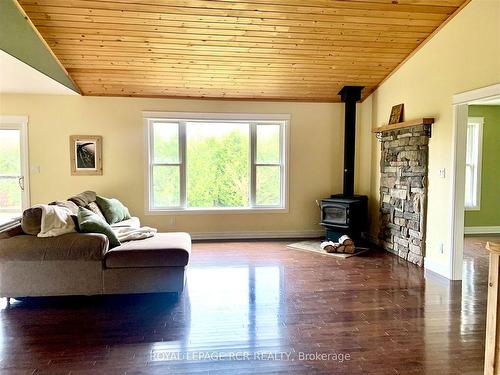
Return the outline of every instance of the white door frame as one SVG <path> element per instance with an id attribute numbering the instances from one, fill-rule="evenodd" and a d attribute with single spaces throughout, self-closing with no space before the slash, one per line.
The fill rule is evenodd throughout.
<path id="1" fill-rule="evenodd" d="M 493 85 L 457 94 L 453 96 L 453 117 L 452 156 L 451 192 L 450 196 L 451 200 L 450 221 L 450 239 L 451 249 L 449 261 L 449 278 L 453 280 L 462 280 L 463 254 L 464 232 L 464 220 L 465 172 L 466 156 L 464 151 L 466 148 L 466 130 L 468 119 L 468 104 L 475 101 L 500 96 L 500 83 Z"/>
<path id="2" fill-rule="evenodd" d="M 21 144 L 21 172 L 24 179 L 24 187 L 22 199 L 23 210 L 30 206 L 30 186 L 29 171 L 28 134 L 28 116 L 11 116 L 5 115 L 0 117 L 0 129 L 7 129 L 20 130 Z"/>

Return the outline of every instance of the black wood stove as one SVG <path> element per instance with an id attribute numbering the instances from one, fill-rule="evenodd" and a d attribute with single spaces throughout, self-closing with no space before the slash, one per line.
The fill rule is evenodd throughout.
<path id="1" fill-rule="evenodd" d="M 360 240 L 362 231 L 366 230 L 367 200 L 367 196 L 354 195 L 349 197 L 342 194 L 337 194 L 325 199 L 322 199 L 320 203 L 321 211 L 321 225 L 326 228 L 326 239 L 336 242 L 341 236 L 346 234 L 356 240 Z"/>
<path id="2" fill-rule="evenodd" d="M 320 201 L 321 215 L 321 225 L 326 228 L 326 236 L 327 240 L 337 242 L 340 236 L 346 234 L 355 240 L 361 239 L 361 233 L 366 230 L 367 218 L 367 196 L 358 195 L 354 195 L 354 180 L 355 146 L 356 108 L 356 102 L 360 100 L 363 87 L 359 86 L 344 86 L 339 93 L 341 99 L 345 104 L 345 123 L 344 146 L 344 168 L 343 193 L 333 195 Z"/>

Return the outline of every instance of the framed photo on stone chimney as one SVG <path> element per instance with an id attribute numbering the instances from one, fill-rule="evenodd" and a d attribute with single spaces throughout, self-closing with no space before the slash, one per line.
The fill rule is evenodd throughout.
<path id="1" fill-rule="evenodd" d="M 70 137 L 71 175 L 103 175 L 102 160 L 102 136 L 88 135 L 72 135 Z"/>
<path id="2" fill-rule="evenodd" d="M 393 124 L 398 123 L 403 121 L 403 114 L 404 104 L 399 104 L 394 106 L 393 105 L 390 116 L 389 124 Z"/>

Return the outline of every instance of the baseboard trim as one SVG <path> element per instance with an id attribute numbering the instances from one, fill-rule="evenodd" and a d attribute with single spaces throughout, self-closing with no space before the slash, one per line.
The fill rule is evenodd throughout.
<path id="1" fill-rule="evenodd" d="M 446 267 L 443 264 L 430 259 L 426 256 L 424 259 L 424 267 L 425 271 L 431 271 L 431 272 L 447 279 L 451 279 L 448 267 Z"/>
<path id="2" fill-rule="evenodd" d="M 434 283 L 436 283 L 448 287 L 452 280 L 445 276 L 430 269 L 426 268 L 424 271 L 424 275 L 425 279 L 430 280 Z"/>
<path id="3" fill-rule="evenodd" d="M 465 227 L 464 230 L 464 234 L 500 234 L 500 226 L 480 226 L 476 227 Z"/>
<path id="4" fill-rule="evenodd" d="M 198 232 L 190 233 L 193 240 L 214 240 L 237 239 L 268 239 L 291 238 L 314 238 L 324 236 L 324 230 L 306 230 L 302 231 L 263 231 L 241 232 Z"/>

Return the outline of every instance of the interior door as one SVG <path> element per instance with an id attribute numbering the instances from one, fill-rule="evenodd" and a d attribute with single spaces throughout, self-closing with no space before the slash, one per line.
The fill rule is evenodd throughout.
<path id="1" fill-rule="evenodd" d="M 20 217 L 24 209 L 29 206 L 28 178 L 27 177 L 27 136 L 26 131 L 27 121 L 24 117 L 4 116 L 0 118 L 0 227 Z"/>

